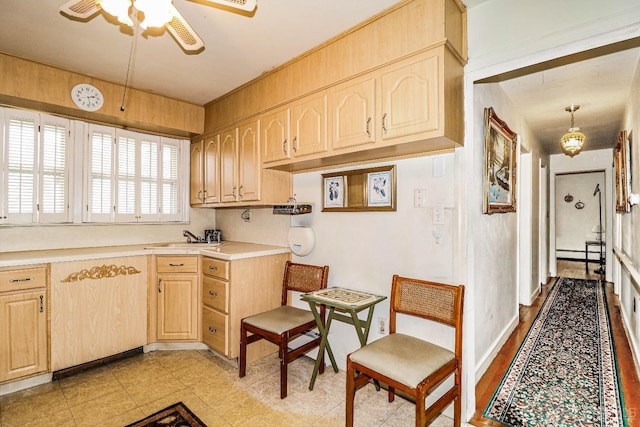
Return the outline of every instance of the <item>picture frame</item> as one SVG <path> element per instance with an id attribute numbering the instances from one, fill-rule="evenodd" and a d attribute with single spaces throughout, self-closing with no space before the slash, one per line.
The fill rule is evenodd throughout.
<path id="1" fill-rule="evenodd" d="M 392 195 L 391 188 L 392 178 L 391 171 L 382 171 L 378 172 L 367 173 L 367 204 L 369 207 L 374 206 L 391 206 L 392 202 Z"/>
<path id="2" fill-rule="evenodd" d="M 499 118 L 492 107 L 484 109 L 484 161 L 483 184 L 483 214 L 516 212 L 517 202 L 516 186 L 518 145 L 518 135 L 510 129 L 506 122 Z"/>
<path id="3" fill-rule="evenodd" d="M 615 182 L 616 184 L 616 212 L 621 213 L 626 213 L 630 212 L 629 193 L 629 177 L 628 173 L 629 163 L 628 142 L 626 129 L 619 132 L 618 139 L 614 152 Z"/>
<path id="4" fill-rule="evenodd" d="M 396 211 L 396 165 L 388 165 L 370 168 L 347 170 L 322 174 L 323 204 L 322 212 L 349 212 L 372 211 Z M 342 188 L 342 194 L 336 192 L 336 188 Z"/>
<path id="5" fill-rule="evenodd" d="M 345 206 L 345 185 L 346 177 L 341 175 L 324 177 L 323 196 L 323 208 L 341 208 Z"/>

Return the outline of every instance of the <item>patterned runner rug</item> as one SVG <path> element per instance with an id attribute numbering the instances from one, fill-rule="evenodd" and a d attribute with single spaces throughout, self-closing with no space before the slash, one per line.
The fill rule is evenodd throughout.
<path id="1" fill-rule="evenodd" d="M 196 415 L 191 412 L 188 407 L 181 402 L 178 402 L 145 418 L 135 423 L 130 424 L 125 427 L 208 427 Z"/>
<path id="2" fill-rule="evenodd" d="M 545 301 L 532 326 L 500 384 L 484 411 L 484 417 L 512 426 L 626 426 L 610 324 L 603 285 L 595 280 L 559 278 Z"/>

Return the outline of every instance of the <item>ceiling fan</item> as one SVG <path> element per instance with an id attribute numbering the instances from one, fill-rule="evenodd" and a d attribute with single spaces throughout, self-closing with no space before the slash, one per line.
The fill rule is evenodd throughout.
<path id="1" fill-rule="evenodd" d="M 205 44 L 202 40 L 173 5 L 171 0 L 70 0 L 61 5 L 59 10 L 66 15 L 83 20 L 87 20 L 95 15 L 101 10 L 108 14 L 117 18 L 120 23 L 133 26 L 134 22 L 131 17 L 137 20 L 139 11 L 144 15 L 144 20 L 140 21 L 140 26 L 145 29 L 151 27 L 165 27 L 185 51 L 197 51 L 203 48 Z M 249 12 L 253 11 L 257 5 L 257 0 L 205 0 L 209 2 Z"/>

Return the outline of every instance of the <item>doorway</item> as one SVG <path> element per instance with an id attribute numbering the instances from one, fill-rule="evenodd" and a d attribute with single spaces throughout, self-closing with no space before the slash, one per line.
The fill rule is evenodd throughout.
<path id="1" fill-rule="evenodd" d="M 605 234 L 606 212 L 604 205 L 606 187 L 605 186 L 605 171 L 563 173 L 555 175 L 555 242 L 557 269 L 557 276 L 572 273 L 575 278 L 576 270 L 583 269 L 585 275 L 591 276 L 604 274 L 606 242 Z"/>

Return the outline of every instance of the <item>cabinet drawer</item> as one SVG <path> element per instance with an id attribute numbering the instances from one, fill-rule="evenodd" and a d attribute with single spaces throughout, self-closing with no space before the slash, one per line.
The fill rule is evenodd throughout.
<path id="1" fill-rule="evenodd" d="M 213 258 L 208 258 L 206 257 L 202 259 L 202 270 L 203 274 L 208 275 L 214 276 L 224 280 L 229 280 L 229 267 L 228 269 L 229 262 Z"/>
<path id="2" fill-rule="evenodd" d="M 173 256 L 169 257 L 163 256 L 157 256 L 157 272 L 162 273 L 172 272 L 183 273 L 198 273 L 198 256 L 192 256 L 179 257 Z"/>
<path id="3" fill-rule="evenodd" d="M 46 267 L 35 267 L 31 268 L 25 268 L 6 270 L 0 271 L 0 292 L 46 287 L 47 273 Z"/>
<path id="4" fill-rule="evenodd" d="M 228 291 L 229 281 L 223 281 L 207 276 L 203 276 L 203 304 L 212 308 L 228 313 L 228 305 L 229 301 L 228 297 L 229 293 Z"/>
<path id="5" fill-rule="evenodd" d="M 228 316 L 210 308 L 204 307 L 203 310 L 203 331 L 202 329 L 203 342 L 211 348 L 226 356 L 228 353 Z"/>

